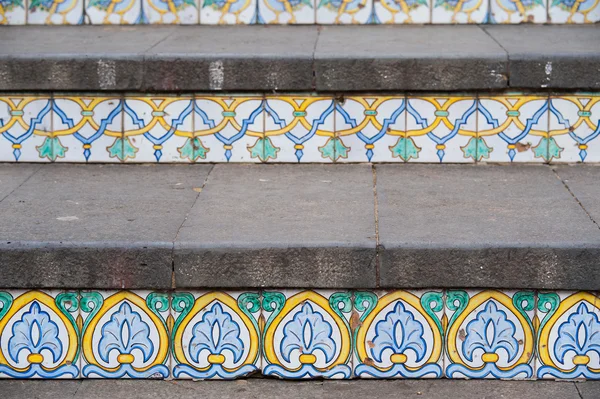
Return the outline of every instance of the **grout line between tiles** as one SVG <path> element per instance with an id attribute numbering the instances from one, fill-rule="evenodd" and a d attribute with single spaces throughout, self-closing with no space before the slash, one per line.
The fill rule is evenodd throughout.
<path id="1" fill-rule="evenodd" d="M 595 224 L 598 229 L 600 229 L 600 225 L 598 223 L 587 210 L 568 185 L 560 176 L 554 167 L 550 167 L 550 168 L 554 174 L 562 183 L 565 188 L 571 195 L 581 208 L 586 214 L 591 221 Z"/>
<path id="2" fill-rule="evenodd" d="M 183 226 L 187 220 L 191 211 L 197 202 L 201 193 L 208 182 L 209 177 L 215 167 L 214 163 L 210 169 L 205 178 L 201 186 L 195 190 L 199 191 L 198 192 L 192 204 L 188 210 L 182 222 L 178 228 L 174 239 L 172 245 L 171 259 L 172 273 L 171 289 L 176 289 L 175 279 L 174 258 L 175 244 L 177 241 L 181 230 Z"/>

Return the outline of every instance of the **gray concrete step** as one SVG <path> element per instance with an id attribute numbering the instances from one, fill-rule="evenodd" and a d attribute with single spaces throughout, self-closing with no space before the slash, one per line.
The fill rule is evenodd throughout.
<path id="1" fill-rule="evenodd" d="M 170 398 L 189 399 L 195 398 L 218 399 L 322 398 L 359 399 L 365 398 L 382 399 L 446 399 L 483 399 L 518 398 L 541 399 L 551 398 L 570 399 L 595 399 L 600 397 L 600 382 L 511 381 L 475 380 L 365 380 L 343 381 L 315 381 L 307 382 L 255 379 L 232 381 L 173 381 L 127 380 L 30 381 L 0 380 L 0 391 L 5 399 L 53 399 L 57 398 L 70 399 L 150 399 Z"/>
<path id="2" fill-rule="evenodd" d="M 600 285 L 598 262 L 600 255 L 600 166 L 380 165 L 63 165 L 1 164 L 0 169 L 0 288 L 144 288 L 148 289 L 290 287 L 315 288 L 399 288 L 403 287 L 553 289 L 597 290 Z"/>
<path id="3" fill-rule="evenodd" d="M 34 26 L 1 28 L 0 37 L 0 91 L 257 91 L 261 92 L 286 91 L 348 92 L 357 91 L 447 91 L 521 89 L 544 90 L 600 89 L 600 25 L 586 26 L 344 26 L 81 26 Z"/>

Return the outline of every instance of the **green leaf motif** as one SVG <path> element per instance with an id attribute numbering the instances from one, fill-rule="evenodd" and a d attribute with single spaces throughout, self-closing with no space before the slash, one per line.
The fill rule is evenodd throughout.
<path id="1" fill-rule="evenodd" d="M 439 312 L 443 310 L 443 296 L 442 292 L 431 291 L 423 294 L 421 298 L 421 304 L 426 313 L 433 319 L 437 326 L 441 336 L 444 335 L 442 323 L 438 316 L 435 312 Z"/>
<path id="2" fill-rule="evenodd" d="M 561 153 L 564 149 L 564 148 L 559 147 L 554 138 L 552 137 L 548 139 L 548 161 L 552 160 L 554 158 L 559 159 Z"/>
<path id="3" fill-rule="evenodd" d="M 466 291 L 458 290 L 450 290 L 447 292 L 446 305 L 447 303 L 447 308 L 455 312 L 452 316 L 450 321 L 449 326 L 453 324 L 454 322 L 466 308 L 468 304 L 469 300 L 469 296 Z"/>
<path id="4" fill-rule="evenodd" d="M 0 318 L 1 320 L 4 316 L 9 310 L 12 305 L 13 299 L 12 295 L 8 292 L 4 291 L 0 291 Z"/>
<path id="5" fill-rule="evenodd" d="M 522 316 L 526 319 L 530 327 L 533 331 L 533 326 L 531 318 L 527 312 L 535 310 L 535 295 L 533 291 L 521 291 L 514 294 L 513 299 L 513 304 Z"/>
<path id="6" fill-rule="evenodd" d="M 109 2 L 108 2 L 104 0 L 90 0 L 89 6 L 87 7 L 94 7 L 100 10 L 106 11 L 107 10 L 109 5 L 113 3 Z"/>
<path id="7" fill-rule="evenodd" d="M 474 161 L 477 157 L 477 140 L 475 137 L 471 137 L 466 145 L 462 147 L 460 147 L 462 151 L 464 154 L 464 158 L 472 158 Z"/>
<path id="8" fill-rule="evenodd" d="M 269 138 L 258 138 L 256 142 L 253 146 L 249 146 L 248 151 L 250 152 L 251 158 L 259 158 L 263 162 L 267 162 L 270 158 L 275 159 L 277 158 L 277 154 L 280 150 L 280 148 L 274 146 Z"/>
<path id="9" fill-rule="evenodd" d="M 122 138 L 117 138 L 112 146 L 107 147 L 107 149 L 111 158 L 117 158 L 123 162 L 129 158 L 134 159 L 136 154 L 139 150 L 130 142 L 129 138 L 124 139 Z"/>
<path id="10" fill-rule="evenodd" d="M 52 161 L 55 161 L 57 157 L 64 158 L 65 154 L 68 148 L 63 146 L 60 141 L 58 137 L 46 137 L 44 141 L 41 146 L 36 146 L 40 158 L 47 158 Z"/>
<path id="11" fill-rule="evenodd" d="M 419 155 L 418 155 L 421 150 L 421 148 L 416 146 L 415 141 L 411 138 L 406 138 L 405 141 L 406 141 L 405 148 L 404 161 L 408 161 L 411 159 L 418 159 Z"/>
<path id="12" fill-rule="evenodd" d="M 348 153 L 351 149 L 348 147 L 346 147 L 340 138 L 335 137 L 329 139 L 324 146 L 318 148 L 322 155 L 322 158 L 328 158 L 334 161 L 340 158 L 348 158 Z"/>
<path id="13" fill-rule="evenodd" d="M 192 138 L 188 138 L 182 147 L 179 147 L 178 150 L 182 158 L 188 158 L 191 162 L 195 162 L 199 158 L 206 159 L 206 154 L 210 151 L 208 148 L 204 147 L 200 139 L 196 137 Z"/>
<path id="14" fill-rule="evenodd" d="M 274 161 L 277 157 L 277 154 L 280 150 L 280 148 L 273 145 L 269 137 L 266 138 L 262 140 L 264 140 L 264 157 L 263 161 L 268 161 L 271 157 Z"/>
<path id="15" fill-rule="evenodd" d="M 1 1 L 0 4 L 1 5 L 4 7 L 4 11 L 5 13 L 13 10 L 17 8 L 24 8 L 22 0 L 12 0 L 11 2 L 3 5 Z"/>
<path id="16" fill-rule="evenodd" d="M 560 158 L 560 153 L 564 150 L 556 144 L 556 141 L 552 138 L 543 137 L 540 141 L 537 146 L 533 147 L 534 156 L 537 158 L 542 158 L 546 161 L 549 161 L 553 158 Z"/>
<path id="17" fill-rule="evenodd" d="M 265 324 L 264 328 L 263 333 L 266 332 L 270 325 L 280 312 L 283 308 L 286 301 L 285 295 L 279 292 L 269 292 L 265 291 L 262 295 L 263 300 L 262 303 L 262 307 L 265 312 L 272 312 Z"/>

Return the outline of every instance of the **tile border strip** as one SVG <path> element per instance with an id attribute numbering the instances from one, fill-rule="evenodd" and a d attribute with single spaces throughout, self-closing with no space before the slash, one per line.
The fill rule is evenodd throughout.
<path id="1" fill-rule="evenodd" d="M 549 163 L 600 162 L 600 93 L 540 94 L 438 94 L 374 96 L 366 95 L 335 96 L 317 95 L 160 95 L 58 94 L 0 94 L 0 162 L 88 162 L 167 163 L 284 162 L 289 163 L 400 162 L 454 163 L 493 162 L 497 163 L 528 162 Z"/>
<path id="2" fill-rule="evenodd" d="M 110 378 L 233 379 L 256 373 L 288 379 L 323 378 L 443 378 L 542 379 L 600 379 L 600 296 L 595 292 L 493 290 L 394 290 L 388 291 L 275 289 L 260 291 L 195 291 L 157 292 L 140 290 L 128 291 L 0 290 L 0 378 Z"/>

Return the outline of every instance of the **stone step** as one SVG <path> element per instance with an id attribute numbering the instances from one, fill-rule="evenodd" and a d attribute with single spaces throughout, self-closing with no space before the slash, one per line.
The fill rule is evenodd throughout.
<path id="1" fill-rule="evenodd" d="M 384 165 L 69 165 L 56 164 L 0 164 L 0 237 L 0 287 L 20 288 L 117 289 L 244 288 L 276 287 L 281 288 L 482 288 L 597 290 L 600 286 L 600 275 L 597 271 L 600 252 L 600 213 L 599 190 L 600 166 Z"/>
<path id="2" fill-rule="evenodd" d="M 1 31 L 0 54 L 0 91 L 44 91 L 225 92 L 238 91 L 261 92 L 314 92 L 443 91 L 527 89 L 536 90 L 598 90 L 600 86 L 600 29 L 598 25 L 582 26 L 471 26 L 229 26 L 148 26 L 10 27 Z"/>
<path id="3" fill-rule="evenodd" d="M 550 397 L 565 399 L 594 399 L 600 396 L 600 382 L 588 382 L 498 381 L 459 381 L 436 380 L 342 381 L 306 382 L 251 379 L 232 382 L 212 381 L 195 382 L 191 381 L 168 382 L 162 381 L 100 380 L 66 381 L 0 381 L 0 387 L 6 398 L 17 399 L 27 399 L 31 398 L 116 399 L 124 398 L 131 399 L 167 398 L 194 399 L 200 397 L 208 399 L 285 398 L 294 399 L 307 398 L 358 399 L 366 397 L 377 399 L 441 399 L 450 397 L 456 399 L 484 398 L 488 399 L 517 398 L 544 399 Z"/>

